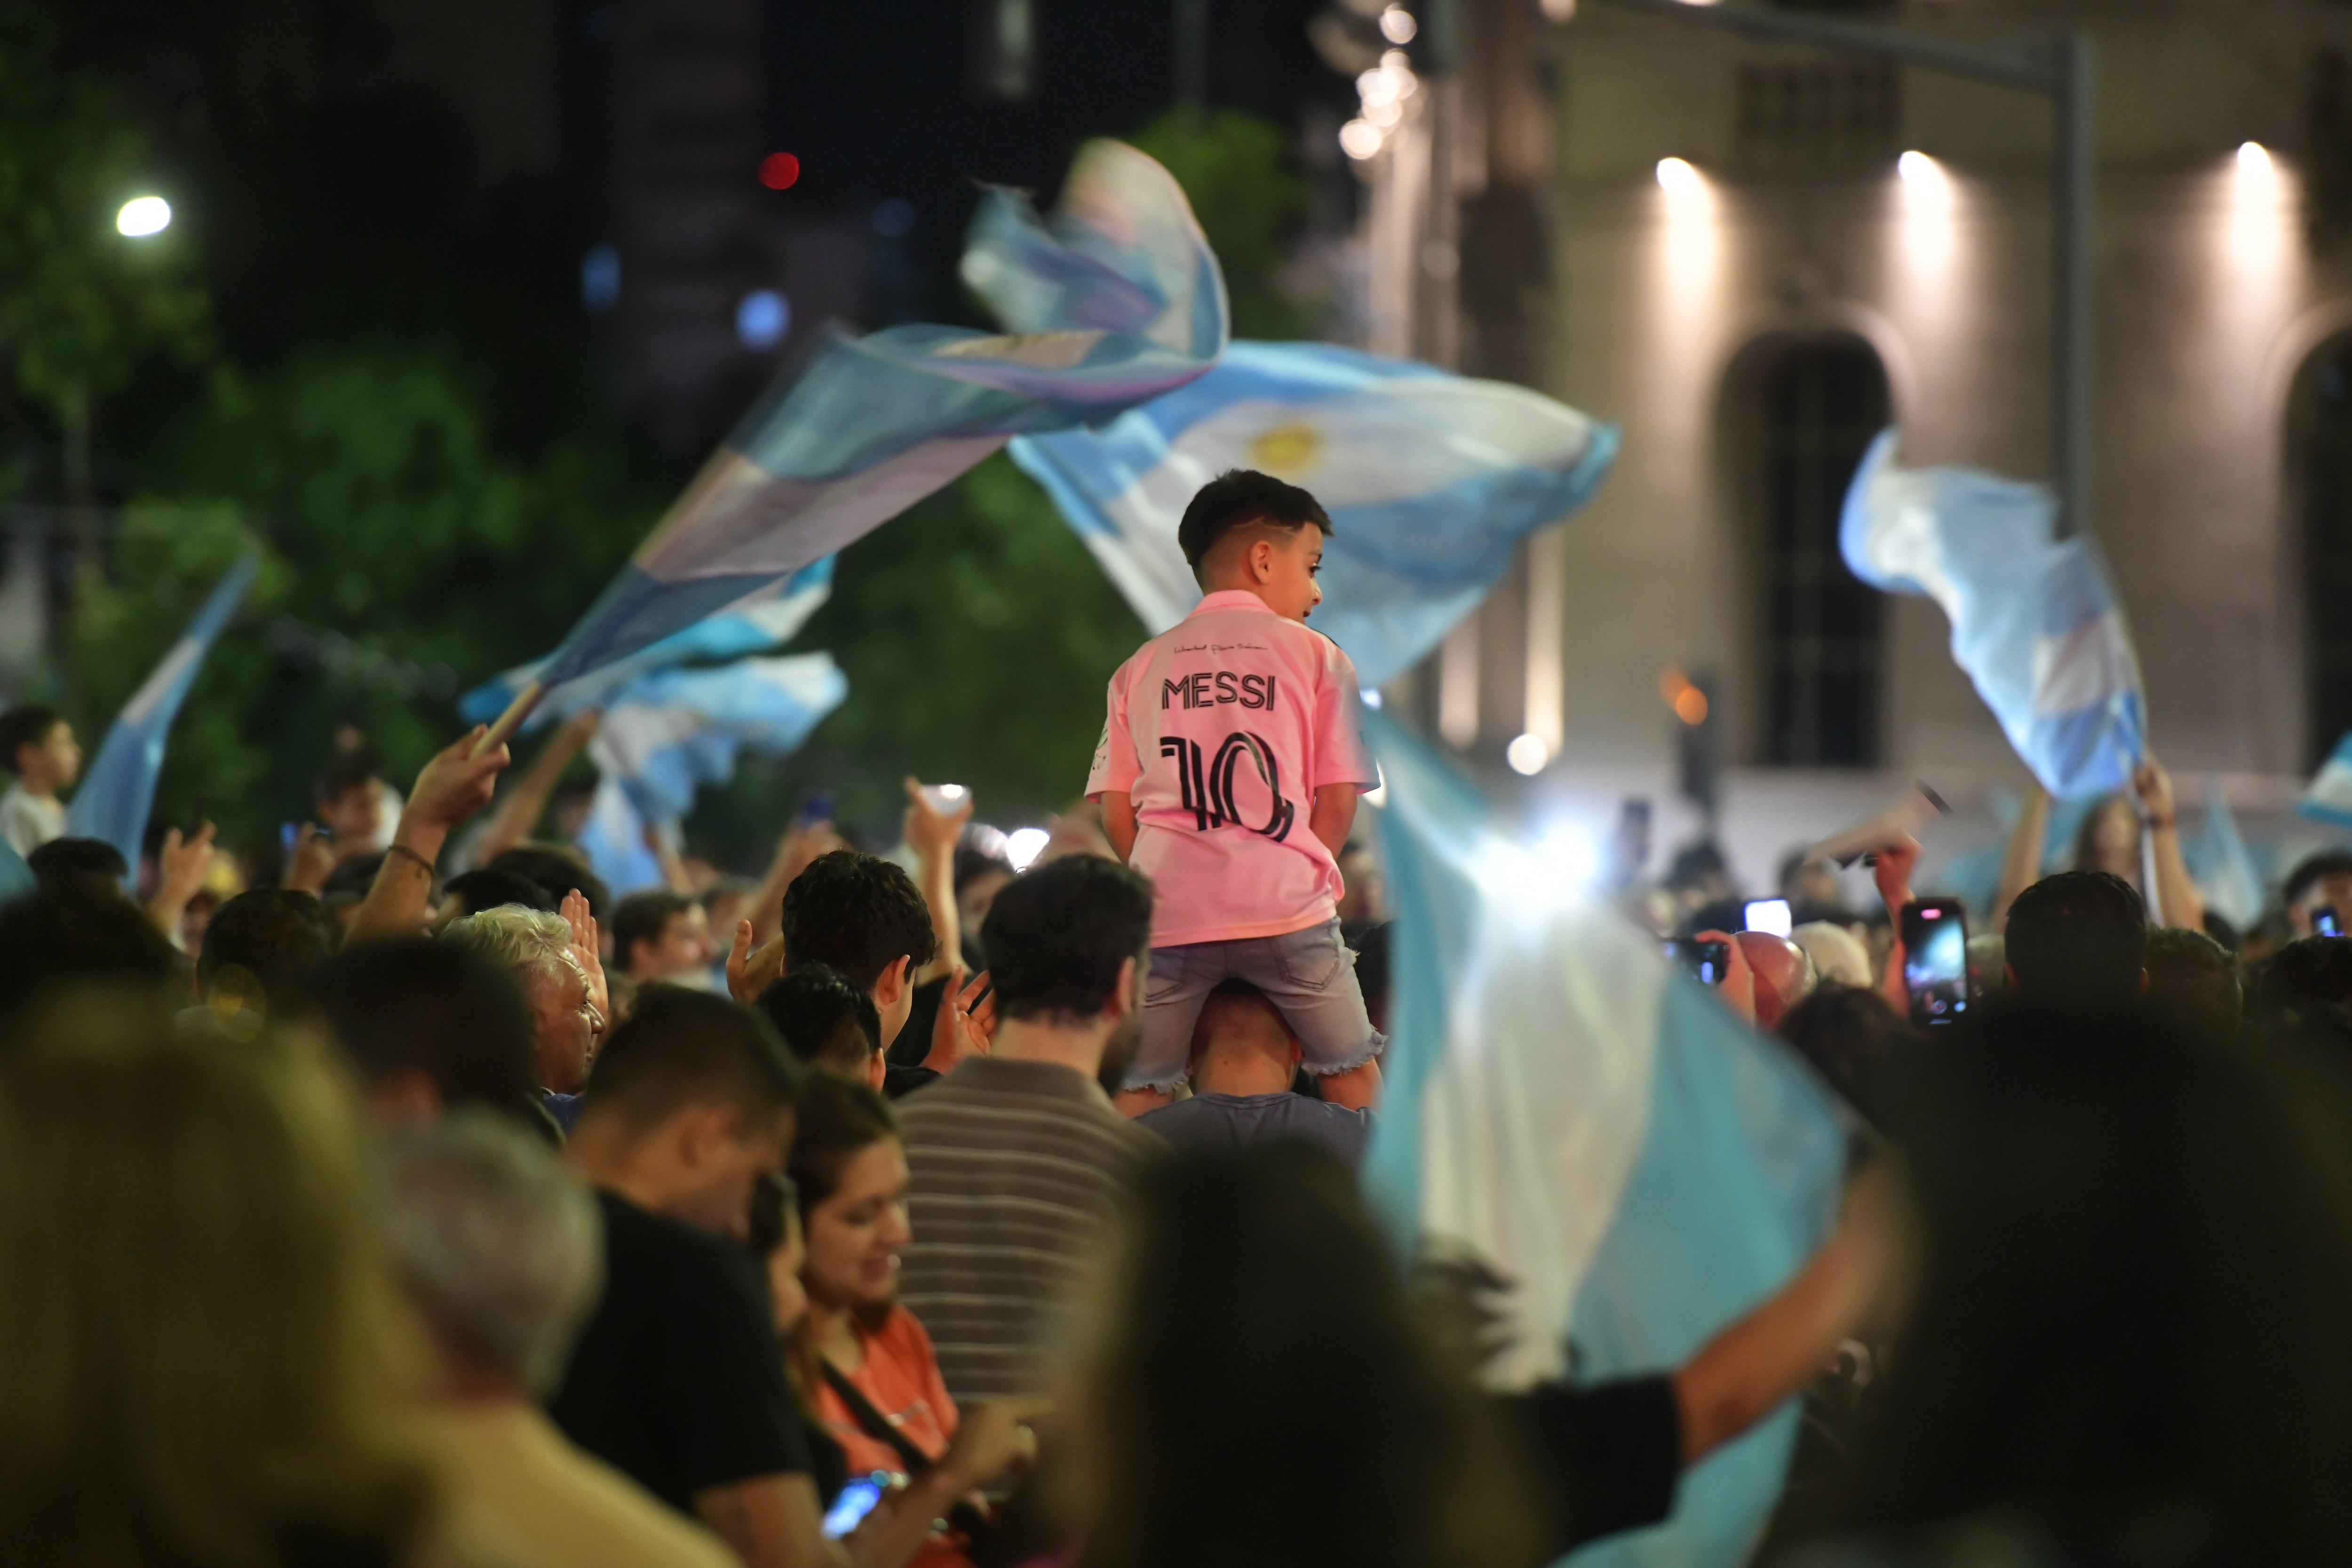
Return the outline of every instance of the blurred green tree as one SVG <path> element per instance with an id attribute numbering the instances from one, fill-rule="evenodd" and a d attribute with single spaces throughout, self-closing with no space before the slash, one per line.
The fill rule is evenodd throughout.
<path id="1" fill-rule="evenodd" d="M 1265 340 L 1313 337 L 1312 312 L 1283 290 L 1280 275 L 1307 208 L 1307 186 L 1286 152 L 1286 132 L 1275 123 L 1238 110 L 1220 109 L 1200 118 L 1181 110 L 1160 114 L 1130 139 L 1133 144 L 1164 164 L 1181 185 L 1222 267 L 1227 287 L 1234 337 Z"/>

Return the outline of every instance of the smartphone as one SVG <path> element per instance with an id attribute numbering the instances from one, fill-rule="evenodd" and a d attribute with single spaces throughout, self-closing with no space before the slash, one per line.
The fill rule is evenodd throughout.
<path id="1" fill-rule="evenodd" d="M 1967 934 L 1963 908 L 1955 900 L 1927 900 L 1906 904 L 1900 914 L 1900 932 L 1905 951 L 1905 978 L 1913 1023 L 1931 1027 L 1955 1024 L 1967 1010 L 1969 991 Z"/>
<path id="2" fill-rule="evenodd" d="M 1703 984 L 1713 986 L 1721 984 L 1727 972 L 1729 955 L 1729 943 L 1717 940 L 1676 939 L 1664 943 L 1664 950 L 1669 958 L 1684 964 Z"/>
<path id="3" fill-rule="evenodd" d="M 2331 906 L 2322 906 L 2314 910 L 2312 920 L 2314 935 L 2326 937 L 2340 937 L 2345 934 L 2342 922 L 2336 909 Z"/>
<path id="4" fill-rule="evenodd" d="M 920 786 L 919 792 L 925 802 L 934 813 L 944 816 L 954 812 L 970 796 L 966 787 L 958 784 Z"/>
<path id="5" fill-rule="evenodd" d="M 1764 932 L 1785 938 L 1793 931 L 1790 903 L 1784 899 L 1775 898 L 1748 901 L 1744 909 L 1744 930 Z"/>
<path id="6" fill-rule="evenodd" d="M 804 825 L 835 821 L 834 801 L 829 791 L 813 791 L 804 800 L 798 814 L 800 822 Z"/>
<path id="7" fill-rule="evenodd" d="M 886 1472 L 877 1471 L 867 1475 L 852 1478 L 845 1483 L 822 1521 L 822 1533 L 828 1539 L 837 1540 L 849 1535 L 873 1509 L 888 1489 L 890 1478 Z"/>

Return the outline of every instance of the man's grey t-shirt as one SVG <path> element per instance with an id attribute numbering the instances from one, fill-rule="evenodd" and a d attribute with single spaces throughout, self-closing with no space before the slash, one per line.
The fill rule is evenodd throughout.
<path id="1" fill-rule="evenodd" d="M 1288 1092 L 1241 1096 L 1215 1093 L 1200 1094 L 1146 1113 L 1137 1121 L 1180 1148 L 1235 1149 L 1265 1139 L 1300 1139 L 1326 1148 L 1352 1169 L 1360 1163 L 1371 1125 L 1370 1113 Z"/>

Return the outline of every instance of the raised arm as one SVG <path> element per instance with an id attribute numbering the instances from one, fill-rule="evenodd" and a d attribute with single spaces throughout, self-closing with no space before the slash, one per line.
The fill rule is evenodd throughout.
<path id="1" fill-rule="evenodd" d="M 2017 896 L 2039 879 L 2050 803 L 2049 794 L 2036 782 L 2023 804 L 2011 835 L 2001 866 L 2000 882 L 1994 903 L 1987 917 L 1987 930 L 1997 933 L 2003 931 L 2009 908 Z"/>
<path id="2" fill-rule="evenodd" d="M 425 763 L 410 792 L 387 853 L 347 935 L 346 944 L 420 935 L 428 923 L 435 866 L 451 831 L 488 805 L 498 775 L 511 760 L 504 744 L 477 754 L 475 749 L 488 727 L 478 725 Z"/>
<path id="3" fill-rule="evenodd" d="M 1906 953 L 1902 934 L 1901 910 L 1915 899 L 1910 879 L 1922 848 L 1917 840 L 1906 835 L 1897 843 L 1876 849 L 1874 878 L 1894 928 L 1885 968 L 1881 978 L 1881 993 L 1898 1012 L 1907 1016 L 1910 1003 L 1904 973 Z"/>
<path id="4" fill-rule="evenodd" d="M 781 932 L 781 901 L 787 888 L 810 863 L 826 853 L 850 847 L 829 821 L 794 824 L 784 835 L 770 869 L 751 902 L 749 918 L 755 944 L 765 945 Z"/>
<path id="5" fill-rule="evenodd" d="M 909 803 L 901 831 L 919 858 L 918 885 L 927 904 L 939 948 L 933 961 L 913 978 L 917 984 L 961 971 L 962 963 L 959 917 L 954 887 L 954 852 L 975 805 L 968 793 L 958 809 L 943 813 L 933 808 L 918 780 L 909 775 L 904 782 Z"/>
<path id="6" fill-rule="evenodd" d="M 2164 927 L 2202 931 L 2204 923 L 2204 901 L 2185 863 L 2177 821 L 2177 802 L 2171 779 L 2151 752 L 2145 756 L 2134 777 L 2134 787 L 2141 805 L 2143 830 L 2150 834 L 2155 864 L 2154 906 Z"/>
<path id="7" fill-rule="evenodd" d="M 593 738 L 602 716 L 592 709 L 574 715 L 562 725 L 499 797 L 476 851 L 476 864 L 484 865 L 530 837 L 543 814 L 562 773 Z"/>
<path id="8" fill-rule="evenodd" d="M 202 887 L 214 861 L 215 826 L 207 821 L 184 842 L 179 828 L 169 829 L 157 853 L 159 879 L 155 891 L 145 906 L 149 918 L 176 947 L 181 942 L 180 926 L 187 907 Z"/>

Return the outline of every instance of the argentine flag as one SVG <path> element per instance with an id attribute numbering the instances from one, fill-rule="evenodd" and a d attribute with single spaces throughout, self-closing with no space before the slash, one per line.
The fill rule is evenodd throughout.
<path id="1" fill-rule="evenodd" d="M 830 596 L 835 557 L 826 556 L 728 610 L 709 616 L 628 657 L 548 691 L 523 727 L 527 732 L 586 709 L 602 707 L 617 691 L 641 676 L 684 664 L 720 662 L 772 650 L 790 641 Z M 461 696 L 459 713 L 469 723 L 488 723 L 499 717 L 530 681 L 540 679 L 552 656 L 510 668 Z"/>
<path id="2" fill-rule="evenodd" d="M 643 841 L 648 821 L 668 832 L 691 813 L 698 789 L 730 780 L 744 750 L 776 757 L 792 752 L 846 696 L 847 680 L 828 652 L 746 659 L 716 668 L 664 670 L 644 677 L 616 694 L 606 708 L 589 752 L 603 776 L 577 843 L 616 895 L 660 883 L 659 867 Z"/>
<path id="3" fill-rule="evenodd" d="M 1004 315 L 1008 334 L 921 323 L 828 341 L 801 374 L 780 380 L 747 415 L 537 677 L 551 689 L 650 646 L 714 612 L 740 603 L 845 546 L 973 467 L 1014 436 L 1106 419 L 1202 374 L 1225 345 L 1226 314 L 1222 275 L 1176 181 L 1150 157 L 1119 142 L 1096 140 L 1081 150 L 1050 227 L 1013 192 L 988 192 L 971 232 L 962 271 Z"/>
<path id="4" fill-rule="evenodd" d="M 2352 826 L 2352 732 L 2345 734 L 2309 784 L 2296 808 L 2299 815 L 2342 826 Z"/>
<path id="5" fill-rule="evenodd" d="M 1366 1163 L 1366 1184 L 1411 1251 L 1481 1259 L 1512 1287 L 1499 1305 L 1510 1341 L 1492 1376 L 1505 1389 L 1566 1376 L 1580 1382 L 1669 1371 L 1787 1281 L 1826 1237 L 1840 1197 L 1846 1139 L 1837 1110 L 1795 1058 L 1750 1032 L 1661 952 L 1657 942 L 1583 894 L 1541 853 L 1504 830 L 1480 795 L 1405 731 L 1377 712 L 1364 725 L 1388 788 L 1380 841 L 1400 915 L 1392 940 L 1394 984 L 1382 1104 Z M 1684 1476 L 1670 1522 L 1585 1549 L 1580 1564 L 1727 1566 L 1745 1561 L 1779 1495 L 1799 1420 L 1792 1404 Z"/>
<path id="6" fill-rule="evenodd" d="M 1849 488 L 1841 525 L 1842 553 L 1855 576 L 1885 591 L 1933 597 L 1951 622 L 1951 650 L 2023 762 L 2053 795 L 2064 801 L 2126 789 L 2145 745 L 2145 706 L 2137 657 L 2118 604 L 2090 541 L 2055 538 L 2056 505 L 2046 488 L 1962 468 L 1906 469 L 1895 463 L 1896 431 L 1889 428 L 1874 442 Z"/>
<path id="7" fill-rule="evenodd" d="M 1378 687 L 1414 665 L 1506 575 L 1522 539 L 1580 509 L 1607 474 L 1618 447 L 1617 429 L 1520 386 L 1457 376 L 1433 367 L 1324 344 L 1234 342 L 1213 371 L 1096 429 L 1021 437 L 1011 443 L 1013 459 L 1042 484 L 1150 631 L 1156 635 L 1180 622 L 1202 595 L 1175 541 L 1182 511 L 1199 488 L 1228 468 L 1255 468 L 1313 491 L 1335 523 L 1321 565 L 1325 598 L 1311 621 L 1349 653 L 1364 685 Z"/>
<path id="8" fill-rule="evenodd" d="M 176 641 L 115 719 L 68 808 L 68 836 L 104 840 L 119 850 L 135 875 L 172 726 L 213 645 L 255 581 L 259 566 L 257 555 L 247 554 L 223 576 Z"/>
<path id="9" fill-rule="evenodd" d="M 2264 902 L 2264 883 L 2217 780 L 2208 775 L 2204 784 L 2205 815 L 2198 836 L 2183 844 L 2184 858 L 2209 910 L 2218 913 L 2242 931 L 2248 931 L 2261 919 Z"/>

